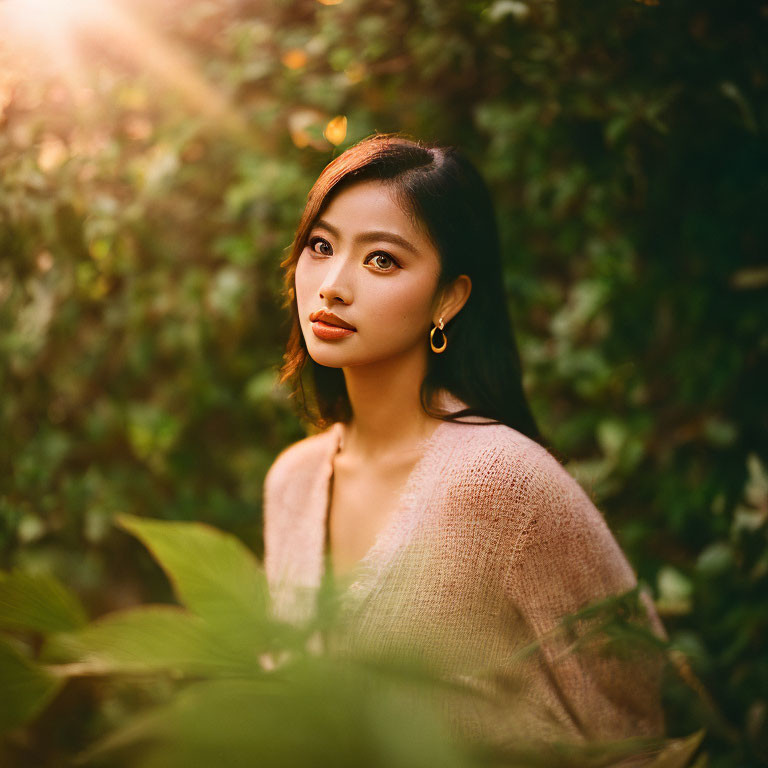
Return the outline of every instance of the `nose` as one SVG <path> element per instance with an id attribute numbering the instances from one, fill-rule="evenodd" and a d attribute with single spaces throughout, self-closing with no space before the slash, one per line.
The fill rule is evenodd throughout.
<path id="1" fill-rule="evenodd" d="M 329 267 L 319 287 L 319 296 L 324 300 L 328 298 L 337 299 L 345 303 L 350 303 L 351 299 L 351 292 L 348 286 L 348 280 L 344 279 L 344 274 L 346 261 L 338 256 L 334 264 Z"/>

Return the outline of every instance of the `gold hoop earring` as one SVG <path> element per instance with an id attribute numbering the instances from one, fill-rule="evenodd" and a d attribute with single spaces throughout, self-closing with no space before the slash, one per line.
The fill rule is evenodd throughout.
<path id="1" fill-rule="evenodd" d="M 433 327 L 430 333 L 430 345 L 432 350 L 436 353 L 442 353 L 446 349 L 447 345 L 447 337 L 443 329 L 444 325 L 442 316 L 439 320 L 439 328 L 443 336 L 443 342 L 441 347 L 435 347 L 434 340 L 434 334 L 438 327 L 438 326 Z"/>

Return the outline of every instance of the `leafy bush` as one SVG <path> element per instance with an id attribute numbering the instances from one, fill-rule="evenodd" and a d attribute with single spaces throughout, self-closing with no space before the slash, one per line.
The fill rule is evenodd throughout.
<path id="1" fill-rule="evenodd" d="M 519 743 L 513 752 L 488 745 L 464 744 L 453 738 L 424 693 L 457 684 L 432 675 L 412 659 L 396 655 L 384 660 L 327 652 L 311 641 L 335 631 L 337 601 L 332 589 L 321 592 L 318 613 L 304 624 L 286 624 L 271 618 L 265 577 L 254 556 L 231 535 L 199 523 L 176 523 L 122 516 L 119 523 L 147 544 L 173 584 L 180 605 L 145 605 L 114 612 L 86 624 L 78 599 L 55 580 L 14 571 L 0 579 L 0 627 L 19 634 L 0 639 L 0 687 L 4 692 L 0 731 L 9 736 L 10 753 L 21 747 L 18 728 L 37 716 L 68 679 L 89 676 L 101 679 L 107 692 L 117 679 L 143 691 L 147 700 L 141 706 L 128 706 L 111 724 L 111 729 L 77 755 L 77 764 L 149 766 L 247 766 L 348 765 L 481 767 L 486 766 L 594 766 L 614 764 L 617 758 L 657 744 L 651 740 L 628 740 L 626 744 L 586 745 Z M 699 732 L 686 740 L 671 740 L 652 764 L 657 768 L 685 768 L 704 735 Z M 613 643 L 625 638 L 615 617 L 610 625 Z M 104 698 L 104 707 L 121 699 L 119 685 Z M 592 606 L 571 619 L 599 614 L 606 606 Z"/>

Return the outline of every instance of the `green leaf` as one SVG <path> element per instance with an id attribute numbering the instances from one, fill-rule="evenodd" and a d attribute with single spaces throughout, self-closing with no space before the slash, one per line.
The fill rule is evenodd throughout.
<path id="1" fill-rule="evenodd" d="M 665 748 L 647 768 L 685 768 L 690 765 L 692 758 L 699 746 L 705 734 L 705 729 L 701 729 L 687 737 L 679 739 L 670 740 Z"/>
<path id="2" fill-rule="evenodd" d="M 178 599 L 192 611 L 205 619 L 216 629 L 250 646 L 264 638 L 267 624 L 267 606 L 268 592 L 264 572 L 253 554 L 234 536 L 199 522 L 175 522 L 152 520 L 121 514 L 117 519 L 119 525 L 142 540 L 166 572 L 174 587 Z"/>
<path id="3" fill-rule="evenodd" d="M 285 670 L 277 678 L 267 677 L 262 680 L 211 680 L 189 683 L 171 701 L 139 716 L 96 743 L 80 759 L 94 759 L 144 742 L 150 749 L 131 764 L 141 768 L 194 768 L 217 765 L 239 768 L 257 764 L 263 768 L 312 765 L 354 766 L 370 764 L 408 766 L 438 765 L 453 768 L 466 767 L 428 701 L 415 700 L 412 691 L 394 688 L 385 680 L 353 664 L 338 665 L 318 657 L 309 657 Z"/>
<path id="4" fill-rule="evenodd" d="M 17 569 L 10 573 L 0 573 L 0 628 L 15 630 L 28 630 L 46 634 L 56 632 L 78 629 L 87 623 L 87 618 L 84 610 L 77 597 L 52 576 L 44 574 L 28 574 Z"/>
<path id="5" fill-rule="evenodd" d="M 44 657 L 48 660 L 78 661 L 90 667 L 95 674 L 134 673 L 163 670 L 175 676 L 194 675 L 250 675 L 260 671 L 255 648 L 250 654 L 244 653 L 242 647 L 235 647 L 227 637 L 217 632 L 203 619 L 177 606 L 152 605 L 113 613 L 99 619 L 79 631 L 50 637 L 44 649 Z"/>
<path id="6" fill-rule="evenodd" d="M 670 565 L 664 565 L 657 574 L 657 581 L 659 596 L 657 607 L 662 614 L 684 614 L 690 612 L 692 603 L 693 585 L 688 577 Z"/>
<path id="7" fill-rule="evenodd" d="M 5 641 L 0 638 L 0 704 L 0 734 L 26 723 L 36 715 L 58 691 L 63 681 L 52 676 L 23 656 Z"/>
<path id="8" fill-rule="evenodd" d="M 191 683 L 178 691 L 170 701 L 141 713 L 97 741 L 78 757 L 78 763 L 88 763 L 141 744 L 153 745 L 148 754 L 139 757 L 135 764 L 144 768 L 157 762 L 167 767 L 224 764 L 229 766 L 252 765 L 256 754 L 272 751 L 288 731 L 295 738 L 297 726 L 307 730 L 307 726 L 294 718 L 292 727 L 289 704 L 295 698 L 282 682 L 278 693 L 271 686 L 243 680 L 205 680 Z"/>

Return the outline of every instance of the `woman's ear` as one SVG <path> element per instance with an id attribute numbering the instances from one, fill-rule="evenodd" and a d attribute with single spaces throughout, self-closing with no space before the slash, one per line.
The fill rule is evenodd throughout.
<path id="1" fill-rule="evenodd" d="M 438 304 L 438 311 L 436 314 L 435 325 L 439 322 L 441 316 L 446 324 L 459 313 L 471 294 L 472 284 L 469 276 L 462 274 L 455 279 L 452 283 L 443 290 L 441 298 Z"/>

